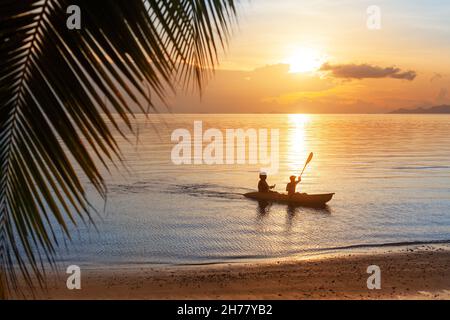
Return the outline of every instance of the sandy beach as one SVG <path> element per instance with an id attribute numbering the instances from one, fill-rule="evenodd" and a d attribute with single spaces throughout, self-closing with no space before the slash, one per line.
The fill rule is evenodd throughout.
<path id="1" fill-rule="evenodd" d="M 47 292 L 38 295 L 38 299 L 267 299 L 450 299 L 450 245 L 418 245 L 392 248 L 388 247 L 384 248 L 361 250 L 349 250 L 337 253 L 327 253 L 315 256 L 282 259 L 260 262 L 167 267 L 135 266 L 102 269 L 98 268 L 82 268 L 82 289 L 69 291 L 66 287 L 66 274 L 49 279 Z M 366 273 L 368 265 L 378 265 L 381 270 L 381 290 L 368 290 L 367 279 L 370 275 Z"/>

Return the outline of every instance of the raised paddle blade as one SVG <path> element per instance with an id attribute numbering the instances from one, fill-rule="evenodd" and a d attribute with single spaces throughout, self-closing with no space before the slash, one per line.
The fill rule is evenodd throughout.
<path id="1" fill-rule="evenodd" d="M 301 177 L 307 165 L 309 164 L 313 157 L 313 152 L 311 152 L 307 160 L 301 173 L 300 176 Z"/>
<path id="2" fill-rule="evenodd" d="M 307 160 L 305 165 L 309 164 L 313 157 L 313 152 L 311 152 Z"/>

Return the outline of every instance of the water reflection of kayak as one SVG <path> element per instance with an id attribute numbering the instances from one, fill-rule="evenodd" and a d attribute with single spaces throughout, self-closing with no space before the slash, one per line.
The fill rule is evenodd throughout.
<path id="1" fill-rule="evenodd" d="M 324 194 L 315 194 L 297 193 L 291 196 L 290 196 L 276 192 L 267 192 L 263 193 L 257 192 L 252 192 L 244 194 L 245 197 L 260 201 L 277 202 L 284 203 L 292 205 L 305 206 L 323 206 L 332 199 L 334 193 Z"/>

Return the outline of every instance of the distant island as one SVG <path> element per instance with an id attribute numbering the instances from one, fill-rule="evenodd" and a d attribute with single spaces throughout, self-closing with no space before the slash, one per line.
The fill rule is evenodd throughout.
<path id="1" fill-rule="evenodd" d="M 441 105 L 439 106 L 435 106 L 427 108 L 426 108 L 406 109 L 402 108 L 391 112 L 389 113 L 394 114 L 450 114 L 450 105 Z"/>

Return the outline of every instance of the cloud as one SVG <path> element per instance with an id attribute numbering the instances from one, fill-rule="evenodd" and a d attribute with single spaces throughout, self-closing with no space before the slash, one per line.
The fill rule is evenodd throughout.
<path id="1" fill-rule="evenodd" d="M 259 75 L 261 74 L 264 75 L 270 73 L 284 74 L 288 74 L 290 66 L 287 64 L 280 63 L 280 64 L 265 65 L 265 66 L 254 69 L 251 73 Z"/>
<path id="2" fill-rule="evenodd" d="M 430 82 L 431 82 L 442 79 L 444 77 L 439 73 L 434 73 L 434 75 L 430 78 Z"/>
<path id="3" fill-rule="evenodd" d="M 320 69 L 322 71 L 330 72 L 333 76 L 337 78 L 354 79 L 377 78 L 387 78 L 402 79 L 411 81 L 415 79 L 416 75 L 417 75 L 415 71 L 403 71 L 396 67 L 384 67 L 375 66 L 367 64 L 345 64 L 333 65 L 328 63 L 324 63 Z"/>
<path id="4" fill-rule="evenodd" d="M 447 102 L 448 94 L 448 90 L 445 88 L 441 88 L 437 96 L 436 100 L 438 103 L 442 103 Z"/>

